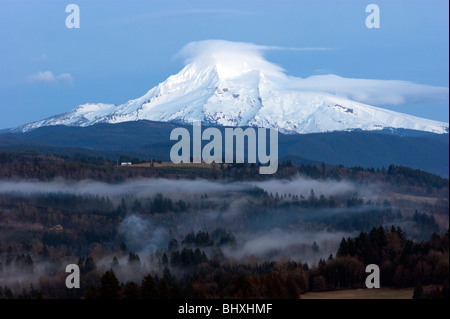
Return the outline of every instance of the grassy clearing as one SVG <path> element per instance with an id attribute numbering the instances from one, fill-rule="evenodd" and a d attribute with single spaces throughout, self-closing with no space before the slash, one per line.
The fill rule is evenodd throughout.
<path id="1" fill-rule="evenodd" d="M 193 167 L 208 168 L 212 168 L 214 164 L 200 163 L 181 163 L 177 164 L 170 162 L 163 162 L 159 163 L 154 161 L 153 166 L 154 167 L 156 168 L 161 167 Z M 152 167 L 151 163 L 144 163 L 140 164 L 136 164 L 128 166 L 129 167 Z"/>
<path id="2" fill-rule="evenodd" d="M 301 299 L 412 299 L 413 293 L 414 288 L 396 289 L 389 288 L 371 289 L 363 288 L 365 289 L 353 289 L 336 291 L 322 292 L 309 292 L 301 295 Z"/>
<path id="3" fill-rule="evenodd" d="M 402 200 L 414 202 L 425 203 L 431 204 L 435 204 L 439 201 L 445 200 L 448 201 L 448 198 L 431 197 L 414 195 L 404 194 L 394 193 L 392 193 L 386 197 L 389 199 L 392 200 Z"/>

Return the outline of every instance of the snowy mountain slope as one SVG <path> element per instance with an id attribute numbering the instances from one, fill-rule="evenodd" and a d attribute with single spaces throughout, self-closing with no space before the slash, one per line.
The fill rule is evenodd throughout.
<path id="1" fill-rule="evenodd" d="M 276 128 L 283 133 L 308 133 L 357 130 L 379 130 L 387 128 L 397 128 L 417 130 L 438 133 L 448 133 L 450 124 L 416 117 L 368 105 L 327 93 L 302 88 L 299 84 L 299 78 L 287 76 L 281 68 L 265 60 L 262 55 L 243 52 L 239 46 L 221 46 L 221 41 L 202 48 L 179 73 L 172 76 L 149 91 L 143 96 L 120 105 L 104 104 L 83 104 L 70 112 L 21 126 L 17 130 L 25 132 L 39 127 L 56 125 L 87 126 L 99 123 L 115 123 L 142 120 L 187 123 L 198 120 L 208 124 L 227 126 L 255 126 L 269 128 Z"/>

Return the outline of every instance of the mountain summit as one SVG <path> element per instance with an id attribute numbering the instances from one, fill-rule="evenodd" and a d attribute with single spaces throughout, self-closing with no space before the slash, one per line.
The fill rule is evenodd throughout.
<path id="1" fill-rule="evenodd" d="M 77 107 L 73 111 L 21 126 L 17 129 L 24 132 L 40 127 L 56 125 L 79 126 L 87 126 L 99 123 L 116 123 L 130 121 L 145 120 L 186 123 L 199 120 L 206 124 L 226 126 L 254 126 L 277 129 L 284 134 L 361 130 L 380 130 L 388 128 L 419 130 L 436 133 L 448 133 L 450 124 L 416 117 L 364 104 L 341 96 L 303 85 L 302 79 L 286 75 L 282 68 L 264 59 L 262 52 L 266 47 L 245 43 L 240 43 L 216 40 L 189 43 L 180 53 L 186 60 L 186 66 L 178 73 L 171 76 L 141 97 L 119 105 L 96 103 L 83 104 Z M 332 76 L 336 83 L 344 79 L 337 76 Z"/>

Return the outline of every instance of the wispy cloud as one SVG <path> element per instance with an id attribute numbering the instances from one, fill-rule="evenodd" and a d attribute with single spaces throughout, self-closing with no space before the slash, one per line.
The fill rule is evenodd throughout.
<path id="1" fill-rule="evenodd" d="M 273 46 L 264 46 L 265 50 L 271 50 L 290 51 L 326 51 L 335 50 L 335 48 L 325 47 L 293 47 Z"/>
<path id="2" fill-rule="evenodd" d="M 230 18 L 234 17 L 243 16 L 251 16 L 260 15 L 260 12 L 256 12 L 237 10 L 215 9 L 217 10 L 209 9 L 193 9 L 191 10 L 180 10 L 168 11 L 154 12 L 144 13 L 137 15 L 124 18 L 119 21 L 115 20 L 110 23 L 114 24 L 118 24 L 136 22 L 148 21 L 162 19 L 170 19 L 191 18 L 214 17 Z"/>
<path id="3" fill-rule="evenodd" d="M 136 19 L 140 19 L 144 20 L 148 18 L 163 18 L 188 17 L 209 16 L 226 16 L 230 17 L 233 16 L 254 15 L 258 15 L 260 13 L 256 12 L 233 10 L 217 10 L 205 9 L 203 10 L 200 9 L 196 10 L 186 10 L 174 11 L 158 12 L 138 15 Z"/>
<path id="4" fill-rule="evenodd" d="M 291 78 L 290 84 L 297 89 L 311 90 L 324 92 L 340 96 L 360 102 L 375 105 L 399 105 L 407 103 L 411 103 L 427 101 L 440 102 L 447 102 L 449 97 L 449 88 L 415 83 L 410 81 L 348 78 L 342 77 L 332 74 L 326 75 L 318 75 L 305 78 Z"/>
<path id="5" fill-rule="evenodd" d="M 70 85 L 73 81 L 73 78 L 71 74 L 67 73 L 62 73 L 58 75 L 56 75 L 51 71 L 46 71 L 42 72 L 43 71 L 27 76 L 26 80 L 30 82 L 41 83 L 49 84 L 56 83 L 70 83 Z"/>
<path id="6" fill-rule="evenodd" d="M 48 56 L 44 53 L 40 54 L 42 55 L 36 56 L 34 56 L 30 59 L 35 62 L 39 62 L 48 60 Z"/>
<path id="7" fill-rule="evenodd" d="M 200 65 L 205 64 L 214 64 L 218 62 L 225 67 L 226 71 L 230 74 L 237 75 L 229 71 L 235 68 L 240 72 L 246 68 L 261 70 L 265 74 L 274 74 L 278 76 L 277 81 L 287 89 L 320 92 L 335 95 L 363 103 L 374 105 L 399 105 L 407 103 L 428 102 L 449 102 L 449 87 L 444 87 L 415 83 L 410 81 L 350 78 L 346 78 L 333 74 L 316 75 L 305 78 L 285 75 L 285 70 L 279 66 L 265 59 L 264 53 L 271 50 L 312 51 L 325 51 L 332 50 L 336 48 L 318 47 L 291 47 L 258 45 L 251 43 L 220 40 L 205 40 L 189 43 L 175 56 L 184 58 L 186 63 L 194 62 Z M 245 68 L 236 68 L 236 65 L 245 65 Z"/>

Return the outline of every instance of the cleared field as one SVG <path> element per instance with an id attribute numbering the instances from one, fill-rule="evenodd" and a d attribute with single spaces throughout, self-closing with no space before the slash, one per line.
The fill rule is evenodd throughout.
<path id="1" fill-rule="evenodd" d="M 419 202 L 433 204 L 438 203 L 436 202 L 444 200 L 448 201 L 448 198 L 443 198 L 431 197 L 412 195 L 406 194 L 392 193 L 391 194 L 386 196 L 389 200 L 403 200 L 415 202 Z"/>
<path id="2" fill-rule="evenodd" d="M 301 295 L 301 299 L 412 299 L 413 293 L 413 288 L 398 289 L 384 288 L 378 289 L 353 289 L 337 291 L 321 292 L 309 292 Z"/>
<path id="3" fill-rule="evenodd" d="M 201 168 L 207 168 L 218 167 L 218 164 L 214 164 L 200 163 L 181 163 L 177 164 L 170 162 L 160 162 L 162 163 L 153 162 L 153 167 L 178 167 L 176 168 L 182 167 L 186 167 L 190 168 L 194 167 Z M 126 167 L 152 167 L 151 163 L 143 163 L 141 164 L 137 164 L 129 165 Z"/>

